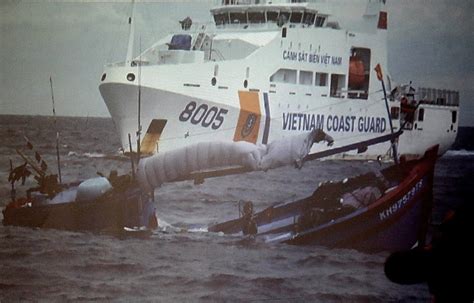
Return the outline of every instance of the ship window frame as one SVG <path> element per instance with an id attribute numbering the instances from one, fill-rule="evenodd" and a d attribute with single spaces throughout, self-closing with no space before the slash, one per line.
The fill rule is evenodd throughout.
<path id="1" fill-rule="evenodd" d="M 323 27 L 326 20 L 326 16 L 318 15 L 317 15 L 315 19 L 315 27 Z"/>
<path id="2" fill-rule="evenodd" d="M 280 68 L 274 73 L 270 76 L 270 82 L 277 83 L 292 84 L 296 84 L 297 82 L 297 70 L 285 68 Z"/>
<path id="3" fill-rule="evenodd" d="M 327 87 L 328 85 L 328 73 L 320 72 L 316 72 L 315 75 L 315 86 L 320 87 Z M 323 76 L 325 77 L 320 77 Z"/>
<path id="4" fill-rule="evenodd" d="M 313 85 L 313 71 L 301 70 L 299 72 L 299 78 L 298 82 L 300 85 L 311 86 Z M 303 77 L 302 75 L 307 75 Z M 308 81 L 309 79 L 309 83 Z"/>
<path id="5" fill-rule="evenodd" d="M 330 76 L 330 97 L 337 98 L 344 98 L 343 91 L 345 90 L 346 86 L 346 78 L 347 78 L 345 74 L 332 73 Z"/>
<path id="6" fill-rule="evenodd" d="M 302 22 L 302 23 L 307 25 L 310 26 L 314 24 L 316 18 L 316 14 L 315 12 L 307 11 L 305 10 L 303 15 Z M 309 19 L 308 21 L 308 17 L 310 17 Z"/>

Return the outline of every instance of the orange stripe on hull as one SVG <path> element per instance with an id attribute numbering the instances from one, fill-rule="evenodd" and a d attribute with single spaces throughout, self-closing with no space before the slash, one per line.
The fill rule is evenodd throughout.
<path id="1" fill-rule="evenodd" d="M 253 143 L 257 142 L 260 127 L 261 113 L 258 93 L 256 92 L 239 91 L 240 111 L 237 125 L 236 130 L 234 136 L 234 141 L 245 141 Z"/>
<path id="2" fill-rule="evenodd" d="M 158 152 L 158 146 L 157 144 L 159 140 L 165 126 L 168 120 L 158 119 L 153 119 L 150 124 L 146 133 L 142 141 L 140 146 L 142 154 L 150 155 L 154 153 L 155 151 Z"/>

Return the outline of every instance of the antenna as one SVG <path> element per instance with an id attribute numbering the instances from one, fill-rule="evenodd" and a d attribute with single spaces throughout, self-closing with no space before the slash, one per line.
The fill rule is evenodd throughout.
<path id="1" fill-rule="evenodd" d="M 130 27 L 128 45 L 126 57 L 126 65 L 131 65 L 132 63 L 133 50 L 134 38 L 134 27 L 135 19 L 134 21 L 136 7 L 135 0 L 132 0 L 132 11 L 131 15 L 128 19 L 128 23 Z"/>
<path id="2" fill-rule="evenodd" d="M 132 179 L 135 179 L 135 171 L 133 155 L 133 150 L 131 142 L 131 136 L 129 132 L 128 135 L 129 147 L 130 155 L 131 165 L 132 175 Z"/>
<path id="3" fill-rule="evenodd" d="M 61 170 L 60 161 L 59 144 L 59 140 L 60 134 L 58 130 L 57 129 L 56 115 L 55 106 L 54 94 L 53 89 L 53 83 L 51 75 L 50 77 L 50 82 L 52 101 L 53 110 L 54 122 L 54 126 L 56 130 L 56 152 L 57 160 L 58 172 L 59 182 L 61 185 L 62 181 Z"/>
<path id="4" fill-rule="evenodd" d="M 137 137 L 137 163 L 138 163 L 140 159 L 140 155 L 141 147 L 140 149 L 141 137 L 141 132 L 142 128 L 141 123 L 141 37 L 140 35 L 139 44 L 140 50 L 140 55 L 138 67 L 138 109 L 138 117 L 137 122 L 138 120 Z"/>

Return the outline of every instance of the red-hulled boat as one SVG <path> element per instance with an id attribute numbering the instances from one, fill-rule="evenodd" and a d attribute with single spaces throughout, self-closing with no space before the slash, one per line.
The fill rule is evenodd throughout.
<path id="1" fill-rule="evenodd" d="M 276 205 L 253 214 L 251 203 L 244 205 L 242 216 L 239 205 L 239 218 L 209 227 L 209 231 L 231 234 L 253 234 L 267 242 L 281 242 L 300 245 L 321 245 L 329 247 L 351 248 L 366 252 L 389 251 L 408 249 L 417 243 L 423 244 L 432 207 L 432 190 L 434 170 L 437 157 L 437 145 L 427 151 L 423 157 L 417 160 L 405 161 L 382 170 L 379 174 L 369 173 L 339 182 L 321 184 L 312 196 L 298 201 Z"/>

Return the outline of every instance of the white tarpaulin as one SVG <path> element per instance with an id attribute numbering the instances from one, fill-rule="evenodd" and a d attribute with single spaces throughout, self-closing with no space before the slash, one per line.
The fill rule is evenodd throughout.
<path id="1" fill-rule="evenodd" d="M 322 131 L 318 129 L 313 130 L 313 131 L 289 137 L 284 138 L 270 142 L 267 146 L 267 150 L 266 154 L 262 156 L 262 160 L 259 166 L 260 169 L 265 171 L 269 169 L 292 164 L 299 168 L 301 168 L 303 164 L 303 160 L 309 153 L 314 142 L 318 142 L 322 140 L 325 140 L 332 144 L 333 139 Z"/>
<path id="2" fill-rule="evenodd" d="M 184 178 L 194 172 L 238 166 L 253 170 L 265 170 L 294 163 L 300 168 L 303 163 L 303 159 L 309 152 L 313 143 L 325 140 L 331 143 L 333 139 L 320 130 L 313 131 L 275 141 L 265 145 L 258 145 L 244 141 L 234 142 L 202 142 L 167 152 L 158 154 L 152 157 L 141 159 L 137 172 L 138 181 L 144 189 L 151 190 L 165 183 Z"/>

